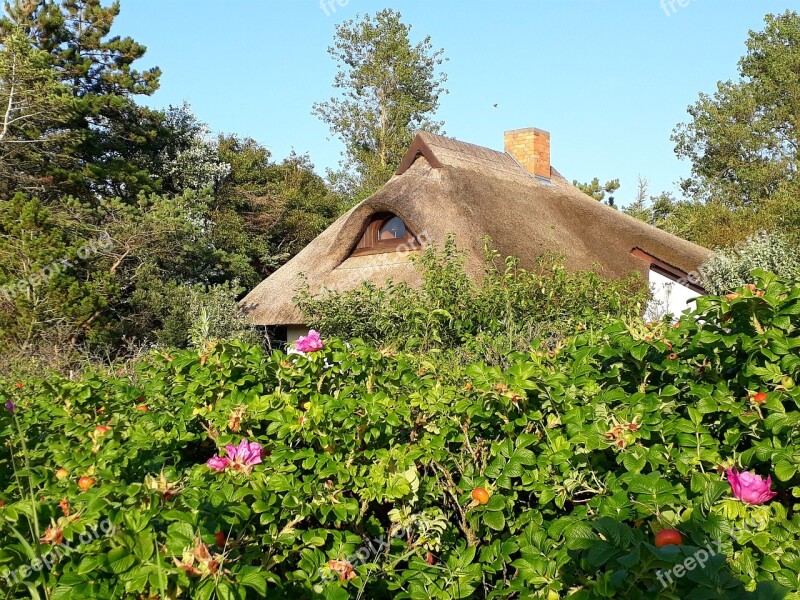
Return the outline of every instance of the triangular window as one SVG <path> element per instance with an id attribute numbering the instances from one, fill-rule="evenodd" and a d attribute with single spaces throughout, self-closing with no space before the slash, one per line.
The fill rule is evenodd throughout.
<path id="1" fill-rule="evenodd" d="M 354 256 L 379 253 L 400 252 L 419 249 L 420 245 L 417 238 L 400 217 L 390 213 L 381 213 L 373 216 L 366 228 L 352 255 Z"/>

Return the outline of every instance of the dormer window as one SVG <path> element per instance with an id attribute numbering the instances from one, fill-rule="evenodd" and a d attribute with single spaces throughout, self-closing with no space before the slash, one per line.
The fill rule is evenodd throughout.
<path id="1" fill-rule="evenodd" d="M 391 213 L 380 213 L 372 217 L 355 249 L 352 254 L 353 256 L 382 253 L 399 252 L 419 249 L 420 245 L 416 237 L 408 228 L 401 218 Z"/>
<path id="2" fill-rule="evenodd" d="M 404 239 L 406 235 L 406 230 L 405 223 L 399 217 L 394 216 L 382 224 L 378 233 L 378 240 L 382 241 L 389 239 Z"/>

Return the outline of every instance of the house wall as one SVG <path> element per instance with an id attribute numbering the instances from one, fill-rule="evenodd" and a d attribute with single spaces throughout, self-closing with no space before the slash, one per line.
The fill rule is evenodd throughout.
<path id="1" fill-rule="evenodd" d="M 694 309 L 694 303 L 688 304 L 690 300 L 700 296 L 700 294 L 680 284 L 657 272 L 650 270 L 649 275 L 650 286 L 653 297 L 645 312 L 645 317 L 649 320 L 659 320 L 668 313 L 677 318 L 686 310 Z"/>

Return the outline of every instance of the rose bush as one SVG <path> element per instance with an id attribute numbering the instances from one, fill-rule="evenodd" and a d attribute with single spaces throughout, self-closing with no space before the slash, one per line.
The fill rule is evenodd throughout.
<path id="1" fill-rule="evenodd" d="M 736 296 L 699 298 L 697 311 L 675 325 L 618 321 L 600 331 L 580 331 L 561 344 L 507 357 L 508 369 L 476 363 L 460 369 L 439 361 L 436 355 L 412 355 L 331 339 L 309 354 L 264 353 L 241 343 L 210 344 L 197 351 L 161 352 L 143 364 L 134 380 L 97 373 L 73 381 L 55 378 L 3 383 L 0 399 L 14 406 L 0 415 L 4 445 L 0 453 L 0 595 L 7 598 L 330 598 L 571 598 L 577 600 L 600 598 L 797 598 L 800 587 L 799 443 L 800 413 L 800 287 L 761 273 L 755 291 L 743 287 Z M 771 477 L 773 497 L 759 496 L 762 504 L 748 504 L 725 477 L 728 469 Z M 670 572 L 703 549 L 716 548 L 709 560 L 664 584 L 657 573 Z M 59 537 L 75 549 L 47 566 L 41 560 Z M 655 546 L 657 532 L 676 529 L 681 543 Z M 108 536 L 80 537 L 106 519 L 114 525 Z M 766 390 L 766 401 L 755 402 L 752 390 Z M 87 490 L 78 488 L 81 477 L 95 481 Z"/>

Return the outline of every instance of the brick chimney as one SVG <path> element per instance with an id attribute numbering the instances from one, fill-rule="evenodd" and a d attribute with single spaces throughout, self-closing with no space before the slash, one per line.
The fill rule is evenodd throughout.
<path id="1" fill-rule="evenodd" d="M 531 174 L 549 180 L 551 176 L 550 153 L 550 134 L 543 130 L 532 128 L 524 128 L 505 132 L 504 137 L 505 152 L 509 154 L 524 168 Z"/>

